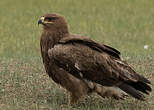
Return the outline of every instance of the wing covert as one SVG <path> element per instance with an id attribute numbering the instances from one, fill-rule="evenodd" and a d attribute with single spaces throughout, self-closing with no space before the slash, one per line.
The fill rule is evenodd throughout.
<path id="1" fill-rule="evenodd" d="M 120 52 L 117 50 L 109 46 L 102 44 L 97 43 L 94 41 L 86 37 L 82 36 L 73 35 L 69 37 L 66 37 L 60 40 L 59 43 L 63 44 L 72 43 L 78 43 L 89 46 L 91 48 L 95 50 L 100 52 L 104 52 L 119 59 L 120 57 Z"/>

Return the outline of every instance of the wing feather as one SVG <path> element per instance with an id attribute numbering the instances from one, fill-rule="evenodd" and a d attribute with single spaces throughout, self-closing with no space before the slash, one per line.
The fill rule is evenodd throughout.
<path id="1" fill-rule="evenodd" d="M 55 64 L 62 68 L 69 73 L 76 77 L 80 79 L 84 79 L 100 84 L 104 86 L 117 86 L 129 94 L 138 99 L 143 100 L 143 96 L 138 91 L 148 94 L 148 91 L 151 91 L 151 87 L 147 84 L 151 82 L 150 81 L 135 72 L 127 63 L 116 56 L 114 55 L 119 55 L 117 51 L 111 48 L 112 51 L 107 52 L 103 46 L 92 41 L 85 39 L 85 40 L 73 38 L 65 38 L 58 44 L 53 47 L 55 48 L 49 49 L 48 54 L 51 59 L 54 59 Z M 106 48 L 110 50 L 110 47 Z M 116 54 L 113 55 L 114 51 Z M 129 87 L 129 90 L 126 88 Z"/>
<path id="2" fill-rule="evenodd" d="M 112 56 L 117 57 L 115 58 L 120 58 L 120 52 L 117 50 L 109 46 L 102 44 L 97 43 L 94 41 L 88 38 L 83 36 L 73 35 L 69 37 L 66 37 L 60 40 L 59 43 L 65 44 L 70 43 L 78 43 L 89 46 L 91 48 L 100 52 L 105 52 Z"/>
<path id="3" fill-rule="evenodd" d="M 135 71 L 132 70 L 131 67 L 124 62 L 119 59 L 115 59 L 107 54 L 105 53 L 101 53 L 92 49 L 86 45 L 81 45 L 80 43 L 74 42 L 75 44 L 70 43 L 64 44 L 60 44 L 55 46 L 54 48 L 50 49 L 48 53 L 50 58 L 54 58 L 56 63 L 62 68 L 63 68 L 70 73 L 79 78 L 80 78 L 80 71 L 83 75 L 83 77 L 89 80 L 106 85 L 110 85 L 118 83 L 121 81 L 128 81 L 130 80 L 135 82 L 139 79 L 138 75 L 136 75 Z M 123 62 L 121 63 L 119 65 L 119 62 Z"/>

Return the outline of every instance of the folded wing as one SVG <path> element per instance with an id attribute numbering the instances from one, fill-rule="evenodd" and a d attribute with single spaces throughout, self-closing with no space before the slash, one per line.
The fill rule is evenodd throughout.
<path id="1" fill-rule="evenodd" d="M 148 94 L 148 91 L 152 91 L 149 85 L 147 84 L 151 82 L 145 78 L 144 77 L 139 75 L 125 62 L 120 59 L 120 52 L 115 49 L 108 46 L 99 44 L 87 38 L 83 37 L 82 37 L 70 36 L 72 37 L 65 38 L 60 41 L 59 44 L 55 45 L 54 48 L 50 49 L 48 52 L 50 58 L 54 60 L 57 65 L 67 71 L 67 72 L 80 79 L 92 81 L 105 86 L 116 86 L 120 88 L 124 91 L 136 98 L 142 100 L 144 99 L 144 96 L 138 91 Z"/>

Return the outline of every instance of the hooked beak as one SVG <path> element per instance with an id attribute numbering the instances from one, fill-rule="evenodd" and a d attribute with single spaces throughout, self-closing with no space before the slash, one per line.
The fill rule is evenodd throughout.
<path id="1" fill-rule="evenodd" d="M 38 26 L 40 24 L 44 24 L 44 19 L 46 18 L 43 17 L 42 16 L 38 22 Z"/>
<path id="2" fill-rule="evenodd" d="M 45 25 L 48 24 L 53 24 L 53 22 L 51 21 L 45 21 L 45 17 L 41 17 L 39 21 L 38 20 L 38 25 L 41 24 Z"/>

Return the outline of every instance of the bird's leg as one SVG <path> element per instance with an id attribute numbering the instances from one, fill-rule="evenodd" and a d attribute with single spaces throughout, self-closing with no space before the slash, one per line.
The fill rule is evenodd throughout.
<path id="1" fill-rule="evenodd" d="M 76 104 L 81 97 L 82 96 L 72 93 L 70 93 L 69 105 L 73 106 L 74 105 Z"/>

